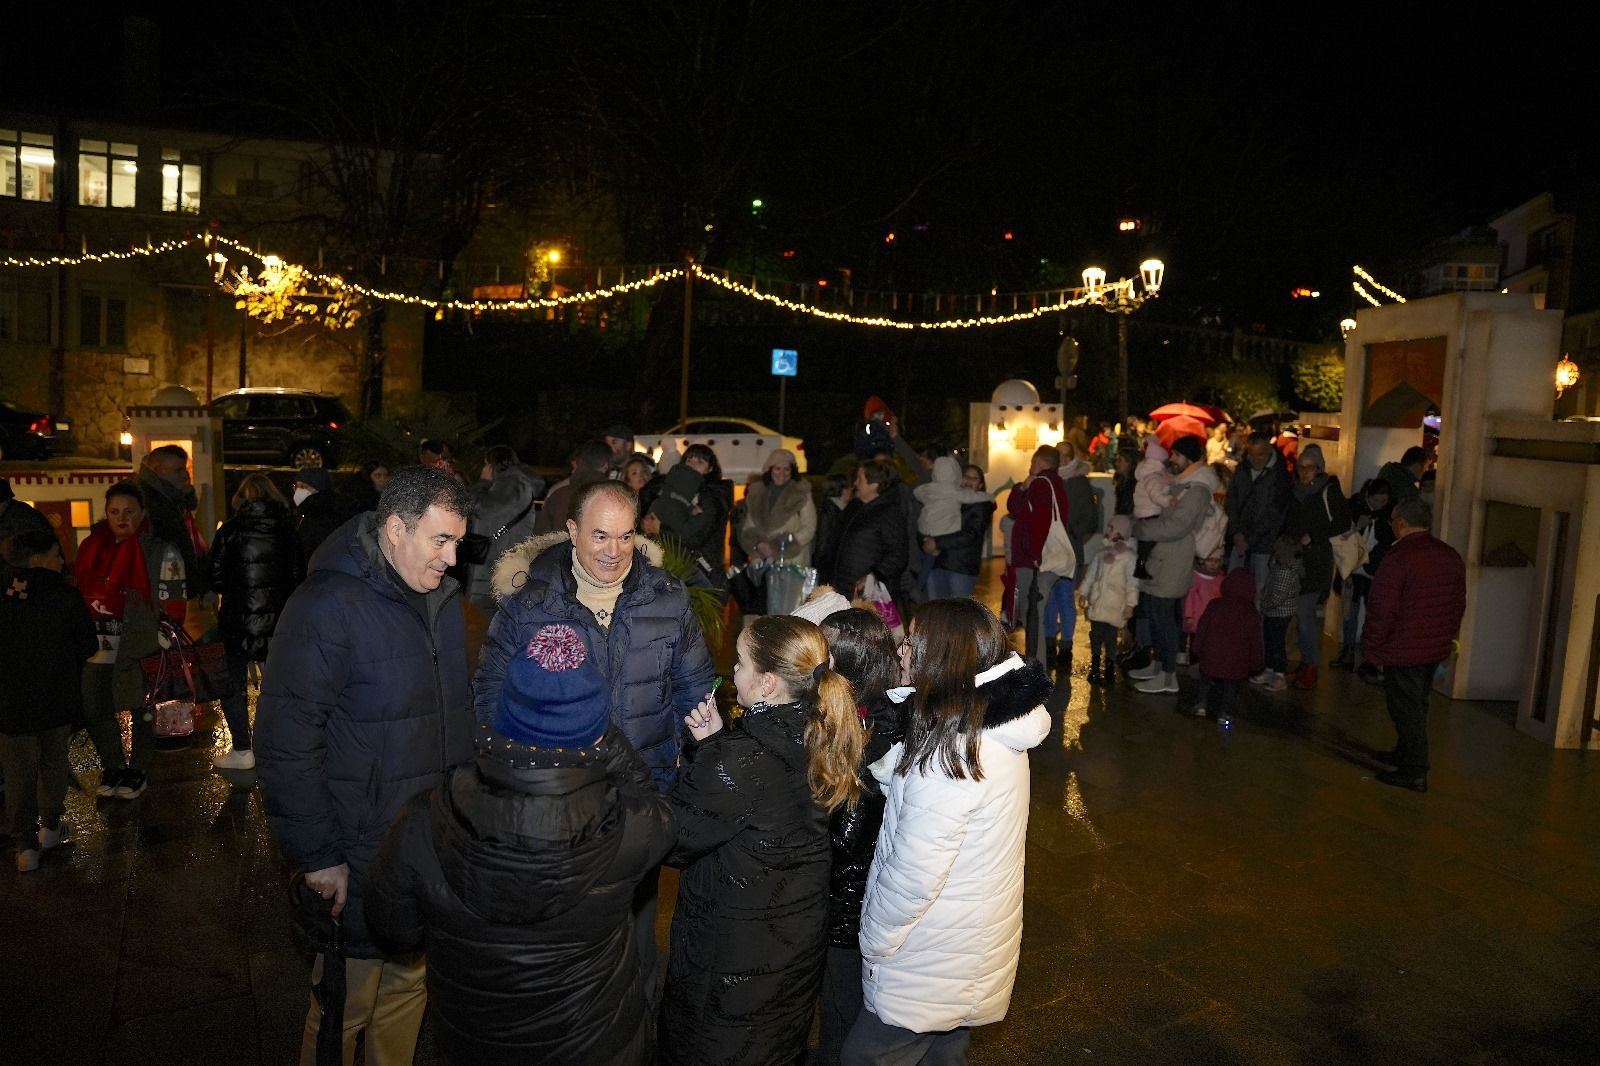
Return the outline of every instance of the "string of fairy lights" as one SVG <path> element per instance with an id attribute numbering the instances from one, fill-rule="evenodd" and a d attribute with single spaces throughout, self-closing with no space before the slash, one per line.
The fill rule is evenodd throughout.
<path id="1" fill-rule="evenodd" d="M 1353 291 L 1367 301 L 1370 305 L 1375 307 L 1382 306 L 1382 302 L 1374 296 L 1360 281 L 1366 281 L 1376 290 L 1396 302 L 1402 304 L 1406 303 L 1406 299 L 1397 292 L 1382 284 L 1360 265 L 1353 265 L 1352 270 L 1357 279 L 1352 282 Z"/>
<path id="2" fill-rule="evenodd" d="M 789 311 L 843 324 L 903 330 L 952 330 L 997 326 L 1026 321 L 1095 303 L 1097 295 L 1079 287 L 1030 295 L 1033 306 L 1006 314 L 977 315 L 943 319 L 901 319 L 878 315 L 864 315 L 830 309 L 760 289 L 756 278 L 749 285 L 693 262 L 684 267 L 666 268 L 634 280 L 553 296 L 487 300 L 473 299 L 439 299 L 377 288 L 348 280 L 343 276 L 299 266 L 304 275 L 338 293 L 352 293 L 373 300 L 419 307 L 438 312 L 497 313 L 545 310 L 592 303 L 652 288 L 690 274 L 725 291 Z M 267 265 L 294 265 L 225 235 L 189 236 L 120 251 L 65 255 L 0 257 L 0 267 L 71 267 L 165 255 L 200 244 L 208 248 L 223 247 Z M 1407 302 L 1402 295 L 1378 281 L 1360 265 L 1354 265 L 1352 290 L 1373 307 L 1383 303 L 1365 284 L 1399 304 Z M 207 252 L 219 284 L 223 279 L 226 257 L 220 252 Z M 981 307 L 983 296 L 952 297 L 953 306 L 964 300 Z"/>
<path id="3" fill-rule="evenodd" d="M 305 279 L 323 285 L 337 295 L 354 294 L 373 300 L 418 307 L 439 312 L 526 312 L 592 303 L 647 289 L 685 277 L 686 273 L 726 291 L 796 313 L 845 324 L 904 330 L 950 330 L 996 326 L 1031 320 L 1095 302 L 1098 295 L 1080 287 L 1026 294 L 1032 306 L 1005 314 L 974 315 L 957 318 L 912 320 L 837 311 L 760 289 L 758 278 L 747 284 L 693 262 L 684 267 L 663 268 L 638 279 L 560 295 L 505 299 L 439 299 L 373 287 L 330 273 L 286 261 L 228 236 L 214 234 L 179 238 L 121 251 L 64 256 L 0 256 L 0 267 L 67 267 L 164 255 L 199 244 L 209 248 L 226 248 L 269 269 L 296 268 Z M 227 255 L 220 251 L 207 251 L 215 282 L 227 283 Z M 965 302 L 981 307 L 986 296 L 949 296 L 951 307 Z M 1110 292 L 1127 281 L 1104 286 L 1099 292 Z"/>

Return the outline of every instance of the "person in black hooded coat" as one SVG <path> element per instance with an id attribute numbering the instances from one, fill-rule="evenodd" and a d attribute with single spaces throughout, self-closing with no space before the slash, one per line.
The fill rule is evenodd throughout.
<path id="1" fill-rule="evenodd" d="M 293 590 L 304 580 L 306 570 L 289 505 L 267 475 L 255 474 L 247 476 L 233 498 L 234 515 L 219 528 L 207 559 L 210 587 L 221 596 L 217 621 L 226 653 L 232 692 L 220 702 L 232 739 L 232 754 L 221 757 L 223 767 L 250 768 L 253 764 L 250 733 L 248 719 L 247 664 L 266 660 L 276 622 Z"/>
<path id="2" fill-rule="evenodd" d="M 674 840 L 671 816 L 645 765 L 619 730 L 609 725 L 606 686 L 572 627 L 558 623 L 544 626 L 509 668 L 492 725 L 478 727 L 476 761 L 454 768 L 439 787 L 412 801 L 398 817 L 374 863 L 367 891 L 367 924 L 378 943 L 397 953 L 426 949 L 430 1009 L 437 1047 L 446 1062 L 487 1066 L 534 1063 L 586 1066 L 642 1066 L 653 1059 L 653 1022 L 646 1005 L 632 916 L 635 886 L 655 871 Z"/>

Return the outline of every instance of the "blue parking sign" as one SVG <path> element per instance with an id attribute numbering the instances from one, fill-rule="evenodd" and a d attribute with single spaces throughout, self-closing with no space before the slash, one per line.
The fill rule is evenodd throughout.
<path id="1" fill-rule="evenodd" d="M 788 377 L 797 377 L 798 351 L 789 349 L 772 349 L 772 376 Z"/>

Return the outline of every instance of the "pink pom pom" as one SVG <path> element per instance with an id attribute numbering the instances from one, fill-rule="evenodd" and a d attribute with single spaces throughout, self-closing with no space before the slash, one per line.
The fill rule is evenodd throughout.
<path id="1" fill-rule="evenodd" d="M 527 656 L 549 672 L 562 672 L 578 668 L 587 660 L 587 650 L 580 636 L 571 626 L 563 624 L 550 624 L 541 628 L 527 645 Z"/>

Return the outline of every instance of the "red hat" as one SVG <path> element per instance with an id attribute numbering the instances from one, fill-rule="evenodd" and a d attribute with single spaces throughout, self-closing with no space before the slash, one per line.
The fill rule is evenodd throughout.
<path id="1" fill-rule="evenodd" d="M 875 395 L 869 397 L 864 405 L 863 418 L 869 420 L 880 417 L 887 422 L 897 421 L 895 414 L 885 401 Z"/>

